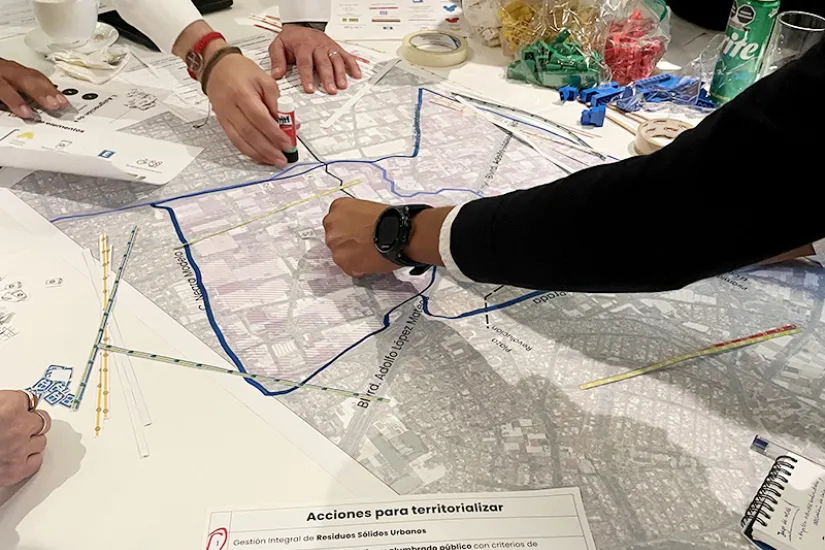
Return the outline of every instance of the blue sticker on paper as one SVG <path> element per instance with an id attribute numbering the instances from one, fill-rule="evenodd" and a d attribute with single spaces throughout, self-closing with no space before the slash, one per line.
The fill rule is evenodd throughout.
<path id="1" fill-rule="evenodd" d="M 26 389 L 36 395 L 42 400 L 53 406 L 62 406 L 70 408 L 75 396 L 71 393 L 70 386 L 73 370 L 71 367 L 67 367 L 56 365 L 50 365 L 47 369 L 42 377 L 31 387 Z"/>

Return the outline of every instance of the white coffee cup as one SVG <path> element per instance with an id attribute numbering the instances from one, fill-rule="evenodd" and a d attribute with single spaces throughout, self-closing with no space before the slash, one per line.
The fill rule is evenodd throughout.
<path id="1" fill-rule="evenodd" d="M 32 9 L 40 29 L 57 45 L 70 46 L 79 46 L 85 44 L 93 35 L 97 25 L 98 7 L 98 0 L 31 0 Z"/>

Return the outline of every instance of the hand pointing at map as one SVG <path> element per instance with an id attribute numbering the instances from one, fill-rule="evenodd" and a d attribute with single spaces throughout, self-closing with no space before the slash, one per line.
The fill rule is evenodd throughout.
<path id="1" fill-rule="evenodd" d="M 340 198 L 333 201 L 328 215 L 324 218 L 323 223 L 326 233 L 326 242 L 331 251 L 334 262 L 350 275 L 356 277 L 380 273 L 388 273 L 401 267 L 379 254 L 374 241 L 376 222 L 389 205 L 350 198 Z M 405 247 L 405 253 L 411 260 L 431 265 L 443 265 L 439 253 L 438 241 L 440 228 L 451 208 L 436 208 L 425 210 L 416 216 L 414 229 Z"/>

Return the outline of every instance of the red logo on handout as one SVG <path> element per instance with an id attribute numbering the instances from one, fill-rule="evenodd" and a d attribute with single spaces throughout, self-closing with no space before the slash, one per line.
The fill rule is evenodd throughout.
<path id="1" fill-rule="evenodd" d="M 228 540 L 228 530 L 225 528 L 218 528 L 210 533 L 205 550 L 222 550 L 226 547 Z"/>

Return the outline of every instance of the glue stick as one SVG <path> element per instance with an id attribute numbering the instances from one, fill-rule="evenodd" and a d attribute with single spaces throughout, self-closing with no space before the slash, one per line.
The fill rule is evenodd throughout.
<path id="1" fill-rule="evenodd" d="M 292 147 L 284 152 L 286 158 L 289 163 L 293 163 L 299 161 L 299 155 L 297 147 L 297 133 L 294 101 L 291 97 L 283 96 L 278 99 L 278 112 L 277 119 L 281 130 L 285 132 L 291 141 Z"/>

